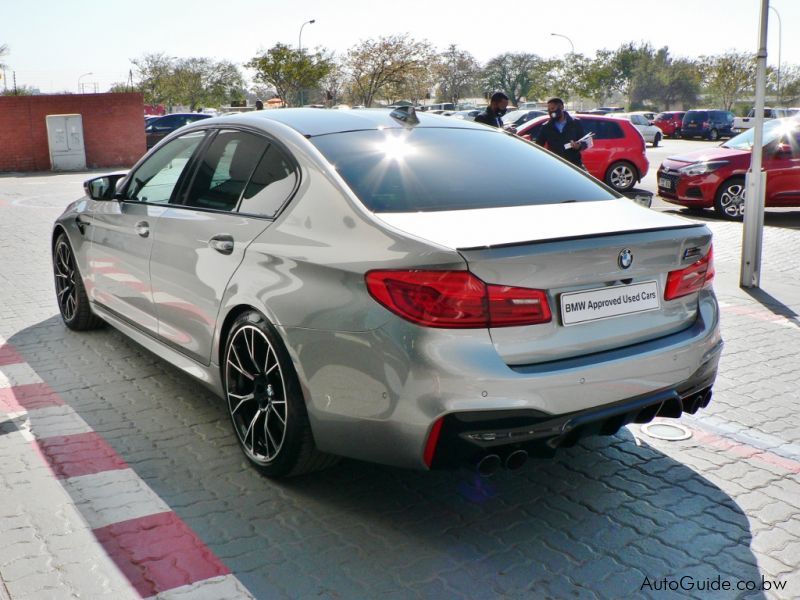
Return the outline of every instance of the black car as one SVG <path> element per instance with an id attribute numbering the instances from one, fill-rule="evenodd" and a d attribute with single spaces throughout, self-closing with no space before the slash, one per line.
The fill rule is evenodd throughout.
<path id="1" fill-rule="evenodd" d="M 175 130 L 188 124 L 203 119 L 211 118 L 211 115 L 200 113 L 173 113 L 148 121 L 145 128 L 146 136 L 146 144 L 148 149 L 152 148 L 162 139 Z"/>
<path id="2" fill-rule="evenodd" d="M 733 130 L 734 114 L 730 111 L 715 109 L 707 110 L 691 110 L 687 111 L 682 120 L 681 132 L 681 137 L 685 139 L 688 138 L 701 137 L 713 141 L 717 140 L 721 137 L 732 137 L 734 134 Z"/>

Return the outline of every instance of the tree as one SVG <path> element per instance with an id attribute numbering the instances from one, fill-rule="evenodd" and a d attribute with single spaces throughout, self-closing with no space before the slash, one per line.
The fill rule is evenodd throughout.
<path id="1" fill-rule="evenodd" d="M 661 89 L 657 99 L 665 110 L 669 110 L 675 104 L 681 104 L 683 108 L 696 104 L 701 84 L 701 74 L 697 63 L 689 59 L 674 59 L 659 73 L 659 81 Z"/>
<path id="2" fill-rule="evenodd" d="M 333 106 L 340 103 L 345 91 L 345 83 L 348 75 L 340 62 L 335 59 L 331 61 L 331 68 L 327 75 L 320 80 L 320 87 L 325 99 L 327 106 Z"/>
<path id="3" fill-rule="evenodd" d="M 614 58 L 614 52 L 604 49 L 597 51 L 594 58 L 589 58 L 582 55 L 572 55 L 571 61 L 574 80 L 575 92 L 580 96 L 592 99 L 602 106 L 612 94 L 616 86 L 617 78 L 613 62 Z"/>
<path id="4" fill-rule="evenodd" d="M 790 106 L 796 106 L 800 99 L 800 66 L 796 65 L 784 65 L 781 70 L 780 77 L 779 103 Z"/>
<path id="5" fill-rule="evenodd" d="M 407 35 L 393 35 L 364 41 L 348 50 L 345 65 L 350 75 L 350 84 L 352 92 L 359 102 L 368 107 L 372 105 L 376 96 L 380 93 L 396 94 L 406 86 L 418 90 L 420 80 L 433 56 L 432 48 L 428 42 L 415 40 Z"/>
<path id="6" fill-rule="evenodd" d="M 502 91 L 508 96 L 511 104 L 518 105 L 522 96 L 537 97 L 547 92 L 546 75 L 550 68 L 550 62 L 542 60 L 538 55 L 527 53 L 504 53 L 491 59 L 484 68 L 481 77 L 486 91 Z"/>
<path id="7" fill-rule="evenodd" d="M 188 105 L 192 111 L 203 106 L 217 106 L 240 98 L 242 94 L 243 79 L 237 67 L 229 61 L 217 61 L 207 58 L 192 57 L 176 61 L 171 75 L 169 79 L 170 98 L 181 104 Z"/>
<path id="8" fill-rule="evenodd" d="M 171 91 L 170 79 L 173 71 L 173 59 L 162 53 L 150 53 L 131 61 L 136 71 L 137 86 L 143 93 L 145 103 L 154 105 L 161 104 L 173 104 L 170 97 Z"/>
<path id="9" fill-rule="evenodd" d="M 439 99 L 457 104 L 460 98 L 473 91 L 478 85 L 478 77 L 480 70 L 480 66 L 471 54 L 467 51 L 459 49 L 455 44 L 451 44 L 440 56 L 434 71 L 435 80 L 438 85 Z"/>
<path id="10" fill-rule="evenodd" d="M 297 105 L 300 101 L 301 92 L 306 89 L 317 88 L 322 80 L 328 75 L 333 68 L 333 60 L 321 51 L 311 53 L 307 51 L 294 49 L 285 44 L 278 43 L 265 52 L 251 59 L 245 66 L 256 71 L 255 81 L 273 86 L 280 97 L 287 106 Z"/>
<path id="11" fill-rule="evenodd" d="M 739 97 L 744 94 L 751 93 L 754 88 L 756 69 L 756 59 L 751 53 L 730 51 L 724 54 L 712 56 L 703 56 L 700 60 L 702 76 L 705 87 L 707 93 L 721 104 L 725 110 L 730 110 Z"/>

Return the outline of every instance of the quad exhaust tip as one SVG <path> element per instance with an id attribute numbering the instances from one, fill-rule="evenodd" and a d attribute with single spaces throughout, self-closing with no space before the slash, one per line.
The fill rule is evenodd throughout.
<path id="1" fill-rule="evenodd" d="M 528 452 L 519 449 L 512 452 L 506 457 L 505 466 L 509 471 L 518 471 L 524 466 L 528 458 Z"/>
<path id="2" fill-rule="evenodd" d="M 476 468 L 477 472 L 480 476 L 485 478 L 490 477 L 499 469 L 502 464 L 500 456 L 496 454 L 489 454 L 485 456 L 477 463 Z"/>
<path id="3" fill-rule="evenodd" d="M 506 454 L 504 461 L 499 454 L 488 454 L 482 457 L 477 463 L 475 469 L 480 476 L 485 478 L 490 477 L 496 473 L 502 466 L 511 471 L 518 471 L 524 466 L 528 458 L 528 452 L 518 449 Z"/>

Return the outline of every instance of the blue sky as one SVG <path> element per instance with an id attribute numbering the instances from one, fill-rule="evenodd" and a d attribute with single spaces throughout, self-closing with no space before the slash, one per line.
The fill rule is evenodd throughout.
<path id="1" fill-rule="evenodd" d="M 174 57 L 205 56 L 241 63 L 278 41 L 296 45 L 301 24 L 312 18 L 317 22 L 303 28 L 303 47 L 321 46 L 342 53 L 362 39 L 404 32 L 442 48 L 453 42 L 483 62 L 502 51 L 533 52 L 545 57 L 565 54 L 571 49 L 568 40 L 550 35 L 553 31 L 571 38 L 577 52 L 589 54 L 600 48 L 612 49 L 627 41 L 647 41 L 658 47 L 668 45 L 673 55 L 694 57 L 733 49 L 756 52 L 761 0 L 568 0 L 504 2 L 364 2 L 352 0 L 305 0 L 300 2 L 263 0 L 195 0 L 191 2 L 154 2 L 122 0 L 41 0 L 34 2 L 14 0 L 4 2 L 0 43 L 8 44 L 12 53 L 3 60 L 16 72 L 17 83 L 40 88 L 44 92 L 77 91 L 79 76 L 83 84 L 96 84 L 102 92 L 112 83 L 126 81 L 131 59 L 149 52 L 163 52 Z M 800 64 L 800 0 L 771 0 L 782 19 L 782 62 Z M 770 10 L 769 62 L 776 65 L 778 52 L 778 23 Z"/>

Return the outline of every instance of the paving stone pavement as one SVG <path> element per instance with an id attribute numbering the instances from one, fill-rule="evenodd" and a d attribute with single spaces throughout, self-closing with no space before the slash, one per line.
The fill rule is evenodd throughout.
<path id="1" fill-rule="evenodd" d="M 326 471 L 287 482 L 272 483 L 247 466 L 238 449 L 222 403 L 196 383 L 112 329 L 77 334 L 63 327 L 54 301 L 48 242 L 52 221 L 79 192 L 85 174 L 0 176 L 0 600 L 71 598 L 399 598 L 800 598 L 800 417 L 797 412 L 800 377 L 800 211 L 766 219 L 762 289 L 749 294 L 738 287 L 741 224 L 706 220 L 715 235 L 716 287 L 721 305 L 725 348 L 712 402 L 705 411 L 681 420 L 694 434 L 682 442 L 659 441 L 632 425 L 612 437 L 591 439 L 548 460 L 531 460 L 522 472 L 481 480 L 468 471 L 422 473 L 348 461 Z M 65 458 L 65 444 L 77 444 L 89 459 L 75 463 Z M 735 586 L 729 592 L 698 589 L 718 580 Z M 683 579 L 696 585 L 692 590 L 661 590 Z M 163 540 L 186 540 L 183 555 Z M 758 589 L 734 589 L 751 581 Z"/>

